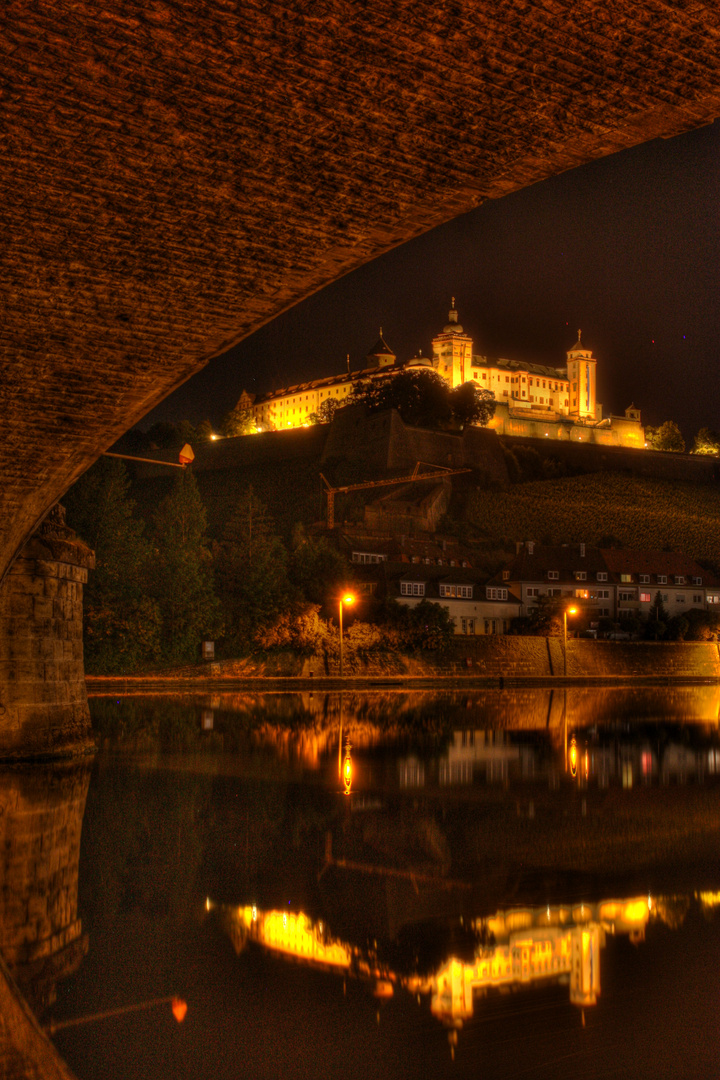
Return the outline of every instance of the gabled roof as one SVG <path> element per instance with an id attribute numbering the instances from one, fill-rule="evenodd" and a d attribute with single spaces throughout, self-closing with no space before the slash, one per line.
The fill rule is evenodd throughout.
<path id="1" fill-rule="evenodd" d="M 472 366 L 478 368 L 486 367 L 495 368 L 509 372 L 523 371 L 536 376 L 567 381 L 567 367 L 555 367 L 504 358 L 478 355 L 472 355 Z"/>
<path id="2" fill-rule="evenodd" d="M 602 555 L 610 573 L 615 576 L 622 574 L 646 574 L 652 576 L 660 574 L 668 576 L 685 576 L 690 584 L 693 577 L 701 577 L 704 585 L 717 585 L 717 579 L 690 557 L 680 552 L 676 552 L 630 549 L 602 549 Z"/>
<path id="3" fill-rule="evenodd" d="M 575 571 L 583 571 L 594 576 L 597 572 L 606 570 L 606 566 L 600 549 L 585 545 L 585 555 L 581 555 L 581 544 L 548 546 L 534 545 L 532 555 L 525 545 L 505 569 L 510 571 L 509 581 L 546 581 L 548 571 L 558 571 L 560 581 L 575 581 Z"/>

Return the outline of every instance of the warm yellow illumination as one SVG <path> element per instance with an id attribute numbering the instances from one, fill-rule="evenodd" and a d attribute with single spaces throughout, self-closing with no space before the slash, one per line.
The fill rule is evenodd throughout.
<path id="1" fill-rule="evenodd" d="M 575 777 L 577 773 L 578 755 L 578 750 L 574 737 L 569 750 L 569 762 L 571 775 Z"/>
<path id="2" fill-rule="evenodd" d="M 346 794 L 350 794 L 352 783 L 353 768 L 350 753 L 350 747 L 347 746 L 345 758 L 343 765 L 343 781 Z"/>
<path id="3" fill-rule="evenodd" d="M 575 607 L 569 607 L 566 612 L 570 615 L 574 615 L 578 613 L 578 609 Z"/>
<path id="4" fill-rule="evenodd" d="M 637 900 L 626 904 L 624 908 L 623 915 L 624 919 L 628 922 L 646 922 L 648 913 L 647 901 L 643 900 Z"/>
<path id="5" fill-rule="evenodd" d="M 207 897 L 206 900 L 206 911 L 210 912 L 211 906 L 211 902 L 209 897 Z"/>
<path id="6" fill-rule="evenodd" d="M 217 441 L 219 437 L 217 434 L 211 434 L 210 438 L 212 442 L 213 441 Z"/>
<path id="7" fill-rule="evenodd" d="M 355 601 L 355 595 L 347 593 L 342 599 L 342 602 L 347 605 L 352 605 Z"/>

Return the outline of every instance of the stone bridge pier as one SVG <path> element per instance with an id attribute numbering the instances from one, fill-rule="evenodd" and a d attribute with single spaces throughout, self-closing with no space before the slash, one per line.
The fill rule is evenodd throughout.
<path id="1" fill-rule="evenodd" d="M 0 760 L 17 760 L 75 755 L 88 752 L 93 747 L 83 665 L 83 586 L 94 563 L 94 553 L 66 526 L 64 509 L 57 504 L 25 546 L 0 586 Z"/>

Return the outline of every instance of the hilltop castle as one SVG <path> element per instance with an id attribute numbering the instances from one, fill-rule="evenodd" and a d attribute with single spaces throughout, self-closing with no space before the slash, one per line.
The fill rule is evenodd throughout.
<path id="1" fill-rule="evenodd" d="M 352 393 L 353 383 L 363 379 L 387 377 L 407 368 L 424 368 L 436 371 L 453 387 L 472 380 L 493 395 L 496 402 L 495 415 L 489 426 L 505 435 L 581 441 L 641 448 L 646 444 L 639 410 L 630 405 L 623 417 L 602 417 L 602 407 L 596 400 L 596 361 L 591 350 L 582 342 L 579 330 L 577 342 L 567 351 L 565 365 L 557 368 L 533 363 L 479 355 L 473 352 L 473 340 L 460 325 L 453 297 L 447 323 L 432 341 L 432 357 L 418 356 L 401 363 L 385 341 L 381 329 L 379 340 L 367 356 L 363 369 L 303 383 L 258 396 L 243 391 L 237 407 L 252 411 L 258 430 L 286 429 L 306 425 L 310 416 L 328 399 L 343 403 Z"/>

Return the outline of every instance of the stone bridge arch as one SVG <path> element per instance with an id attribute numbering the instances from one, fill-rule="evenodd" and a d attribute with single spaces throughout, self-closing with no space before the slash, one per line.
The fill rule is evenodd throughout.
<path id="1" fill-rule="evenodd" d="M 0 78 L 3 268 L 0 312 L 3 350 L 0 511 L 0 576 L 46 512 L 102 450 L 211 358 L 315 290 L 388 249 L 478 204 L 620 148 L 710 122 L 720 111 L 720 15 L 716 7 L 677 0 L 639 0 L 633 5 L 605 0 L 438 0 L 430 8 L 405 0 L 316 0 L 211 0 L 192 5 L 173 0 L 47 0 L 7 0 L 2 17 Z"/>

